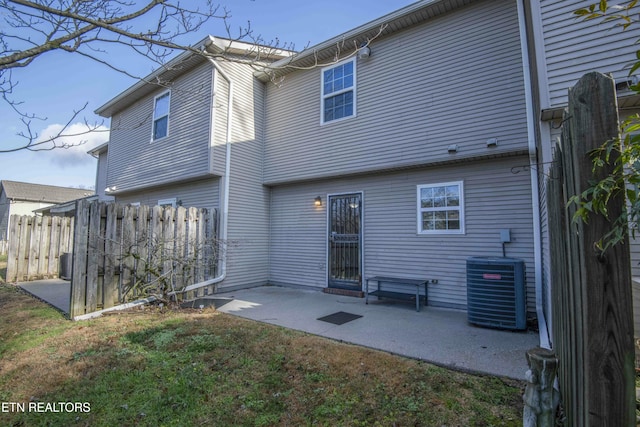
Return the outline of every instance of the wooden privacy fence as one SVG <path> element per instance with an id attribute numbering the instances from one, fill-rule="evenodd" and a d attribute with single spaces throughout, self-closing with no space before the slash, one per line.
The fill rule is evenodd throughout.
<path id="1" fill-rule="evenodd" d="M 0 256 L 3 255 L 7 255 L 8 251 L 8 241 L 6 240 L 0 240 Z"/>
<path id="2" fill-rule="evenodd" d="M 633 327 L 630 258 L 628 240 L 601 253 L 594 244 L 610 229 L 611 223 L 600 215 L 591 215 L 587 224 L 571 219 L 577 208 L 566 203 L 572 196 L 580 194 L 590 186 L 589 181 L 594 179 L 592 168 L 591 152 L 606 141 L 617 137 L 619 130 L 614 80 L 599 73 L 588 73 L 569 91 L 569 106 L 564 116 L 561 145 L 555 149 L 553 166 L 546 183 L 547 189 L 551 251 L 553 330 L 553 347 L 558 359 L 558 380 L 568 426 L 635 426 L 635 389 Z M 625 207 L 625 200 L 621 197 L 610 205 L 610 217 L 615 220 Z"/>
<path id="3" fill-rule="evenodd" d="M 60 258 L 63 253 L 71 252 L 73 243 L 73 233 L 74 227 L 73 218 L 63 217 L 35 216 L 28 216 L 12 215 L 10 221 L 7 267 L 7 282 L 27 281 L 41 279 L 58 277 L 60 269 Z"/>
<path id="4" fill-rule="evenodd" d="M 73 268 L 70 313 L 71 318 L 132 300 L 153 295 L 165 296 L 170 292 L 181 289 L 189 285 L 202 282 L 214 276 L 217 263 L 218 247 L 215 234 L 215 212 L 210 212 L 205 209 L 138 206 L 80 200 L 76 207 Z"/>

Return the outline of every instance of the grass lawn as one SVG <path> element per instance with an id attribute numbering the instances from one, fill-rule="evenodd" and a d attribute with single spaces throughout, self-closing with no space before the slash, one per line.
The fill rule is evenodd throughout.
<path id="1" fill-rule="evenodd" d="M 212 308 L 201 310 L 173 310 L 154 308 L 125 312 L 83 322 L 69 322 L 54 309 L 5 284 L 0 288 L 0 425 L 105 426 L 135 425 L 164 426 L 449 426 L 521 426 L 523 383 L 491 377 L 476 376 L 448 370 L 421 362 L 219 313 Z M 77 402 L 80 410 L 66 412 Z"/>

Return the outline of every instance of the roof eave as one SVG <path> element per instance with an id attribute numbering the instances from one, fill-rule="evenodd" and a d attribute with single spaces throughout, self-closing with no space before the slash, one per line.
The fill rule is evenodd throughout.
<path id="1" fill-rule="evenodd" d="M 102 144 L 101 144 L 94 148 L 86 152 L 90 155 L 97 158 L 99 155 L 107 151 L 108 149 L 108 141 Z"/>
<path id="2" fill-rule="evenodd" d="M 268 52 L 268 56 L 276 60 L 290 56 L 295 52 L 238 41 L 214 37 L 209 35 L 192 46 L 194 50 L 184 51 L 168 62 L 134 84 L 95 110 L 96 114 L 106 118 L 112 117 L 115 113 L 157 87 L 156 83 L 168 74 L 173 72 L 178 75 L 192 68 L 182 66 L 186 61 L 194 61 L 194 66 L 206 60 L 205 55 L 200 55 L 195 51 L 202 51 L 206 49 L 214 55 L 226 54 L 233 55 L 239 55 L 258 56 L 264 52 Z"/>
<path id="3" fill-rule="evenodd" d="M 97 114 L 103 117 L 107 118 L 111 117 L 121 103 L 129 99 L 142 89 L 146 87 L 157 80 L 170 69 L 180 63 L 195 55 L 192 51 L 184 51 L 163 66 L 157 69 L 110 100 L 94 111 Z M 193 46 L 199 47 L 208 47 L 213 41 L 212 36 L 208 36 Z"/>

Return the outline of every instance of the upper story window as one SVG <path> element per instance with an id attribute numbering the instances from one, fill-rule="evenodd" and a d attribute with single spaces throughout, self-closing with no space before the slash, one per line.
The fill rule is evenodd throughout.
<path id="1" fill-rule="evenodd" d="M 418 185 L 417 192 L 418 234 L 464 234 L 464 214 L 463 185 L 462 181 L 454 182 L 425 185 Z"/>
<path id="2" fill-rule="evenodd" d="M 152 141 L 166 137 L 168 134 L 169 114 L 170 108 L 170 92 L 166 92 L 154 98 L 153 126 Z"/>
<path id="3" fill-rule="evenodd" d="M 355 86 L 356 80 L 355 76 L 356 66 L 355 58 L 340 64 L 322 69 L 322 116 L 321 123 L 324 123 L 350 117 L 355 115 Z"/>

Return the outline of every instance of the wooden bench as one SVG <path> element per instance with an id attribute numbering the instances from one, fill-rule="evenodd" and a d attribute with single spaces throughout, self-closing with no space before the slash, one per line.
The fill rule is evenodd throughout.
<path id="1" fill-rule="evenodd" d="M 436 280 L 421 280 L 390 277 L 378 276 L 366 278 L 365 297 L 365 303 L 368 304 L 368 299 L 369 295 L 385 298 L 404 300 L 409 300 L 413 301 L 415 298 L 416 311 L 420 311 L 420 290 L 423 285 L 424 287 L 424 293 L 425 307 L 427 304 L 428 292 L 427 283 L 436 283 Z M 409 293 L 394 291 L 384 290 L 384 285 L 406 286 L 411 288 L 415 288 L 415 292 Z M 370 292 L 369 289 L 369 281 L 377 282 L 377 289 Z"/>

